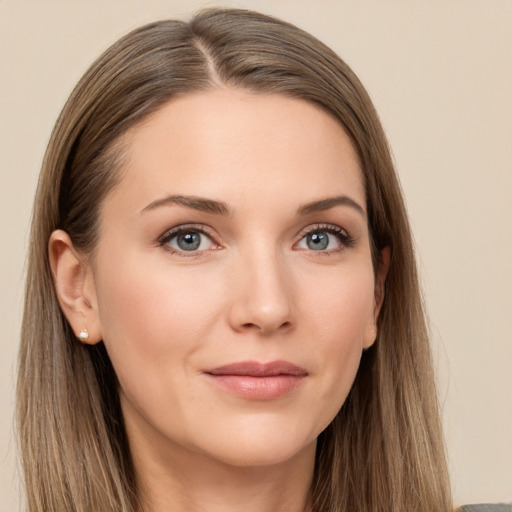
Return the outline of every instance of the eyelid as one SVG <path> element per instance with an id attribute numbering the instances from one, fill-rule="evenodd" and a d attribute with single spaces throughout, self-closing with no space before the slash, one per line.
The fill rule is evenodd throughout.
<path id="1" fill-rule="evenodd" d="M 318 223 L 316 224 L 312 224 L 300 230 L 297 236 L 302 237 L 312 232 L 319 231 L 325 231 L 339 233 L 346 235 L 347 237 L 350 236 L 346 229 L 336 224 L 328 223 Z"/>
<path id="2" fill-rule="evenodd" d="M 201 224 L 188 223 L 186 224 L 181 224 L 167 230 L 157 238 L 158 245 L 162 246 L 166 246 L 169 241 L 181 233 L 189 231 L 194 231 L 202 234 L 211 240 L 212 244 L 216 246 L 215 249 L 221 248 L 221 244 L 218 243 L 216 234 L 213 229 L 208 226 Z M 176 253 L 185 254 L 186 252 L 167 246 L 166 250 Z M 200 251 L 191 251 L 185 256 L 191 256 L 200 254 L 206 252 L 206 250 L 202 250 Z"/>
<path id="3" fill-rule="evenodd" d="M 296 246 L 309 234 L 317 232 L 326 232 L 334 235 L 338 237 L 341 247 L 335 249 L 319 251 L 310 251 L 319 254 L 327 254 L 340 251 L 346 248 L 352 247 L 356 240 L 351 236 L 347 230 L 335 224 L 323 223 L 315 224 L 308 226 L 300 231 L 297 236 L 299 240 L 293 245 Z"/>

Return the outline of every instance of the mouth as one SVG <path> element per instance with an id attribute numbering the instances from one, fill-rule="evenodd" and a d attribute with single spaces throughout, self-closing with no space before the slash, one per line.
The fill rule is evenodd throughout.
<path id="1" fill-rule="evenodd" d="M 230 364 L 210 369 L 203 372 L 213 384 L 230 393 L 249 400 L 274 400 L 290 393 L 299 387 L 309 374 L 303 368 L 285 361 L 275 361 L 268 363 L 262 363 L 251 361 L 244 361 Z"/>

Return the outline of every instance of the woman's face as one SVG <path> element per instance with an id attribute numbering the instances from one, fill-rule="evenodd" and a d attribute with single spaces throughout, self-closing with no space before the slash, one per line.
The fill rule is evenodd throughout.
<path id="1" fill-rule="evenodd" d="M 362 350 L 374 343 L 377 309 L 364 191 L 358 159 L 348 136 L 334 118 L 307 102 L 278 95 L 252 94 L 235 90 L 218 90 L 176 98 L 128 133 L 120 185 L 106 198 L 101 211 L 99 240 L 92 267 L 93 304 L 101 334 L 119 380 L 122 407 L 131 445 L 152 447 L 157 458 L 178 452 L 196 454 L 237 466 L 277 464 L 314 448 L 316 438 L 341 408 L 356 375 Z"/>

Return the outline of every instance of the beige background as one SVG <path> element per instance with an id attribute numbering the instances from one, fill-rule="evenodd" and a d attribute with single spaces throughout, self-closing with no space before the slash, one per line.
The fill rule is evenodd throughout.
<path id="1" fill-rule="evenodd" d="M 332 46 L 357 72 L 373 98 L 390 139 L 408 203 L 417 242 L 427 302 L 430 312 L 455 498 L 457 503 L 481 501 L 512 501 L 512 199 L 512 0 L 265 0 L 215 3 L 256 9 L 282 17 L 301 26 Z M 54 121 L 72 87 L 93 59 L 118 37 L 141 23 L 164 17 L 186 17 L 200 6 L 215 5 L 211 2 L 164 0 L 0 0 L 0 261 L 1 296 L 0 301 L 0 512 L 18 510 L 19 490 L 15 468 L 12 416 L 15 363 L 21 313 L 23 272 L 30 210 L 42 155 Z"/>

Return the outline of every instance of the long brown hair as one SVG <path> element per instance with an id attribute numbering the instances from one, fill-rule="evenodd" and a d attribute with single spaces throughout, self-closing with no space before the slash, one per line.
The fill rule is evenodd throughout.
<path id="1" fill-rule="evenodd" d="M 87 255 L 95 249 L 100 204 L 118 181 L 123 155 L 122 134 L 177 95 L 215 88 L 221 84 L 257 92 L 282 94 L 318 104 L 338 119 L 351 137 L 360 158 L 366 190 L 369 229 L 373 243 L 374 265 L 378 265 L 381 249 L 389 246 L 391 254 L 384 302 L 378 322 L 378 340 L 364 355 L 353 388 L 336 418 L 320 436 L 311 496 L 314 512 L 446 512 L 452 508 L 428 338 L 408 220 L 386 139 L 370 99 L 354 73 L 338 56 L 312 36 L 285 22 L 250 11 L 213 9 L 198 14 L 190 22 L 160 21 L 135 30 L 114 44 L 89 69 L 73 91 L 56 124 L 43 163 L 33 214 L 17 393 L 17 420 L 29 511 L 138 511 L 136 482 L 118 398 L 116 376 L 102 343 L 92 346 L 78 343 L 59 307 L 53 285 L 47 251 L 50 234 L 60 228 L 68 232 L 76 249 Z"/>

